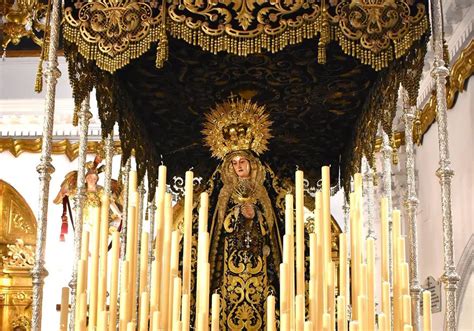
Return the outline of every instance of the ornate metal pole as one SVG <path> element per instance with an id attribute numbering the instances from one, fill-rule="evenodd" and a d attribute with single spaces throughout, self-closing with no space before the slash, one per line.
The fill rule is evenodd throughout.
<path id="1" fill-rule="evenodd" d="M 364 156 L 362 159 L 362 165 L 363 177 L 365 184 L 366 197 L 367 205 L 367 238 L 371 238 L 375 239 L 375 235 L 373 223 L 374 223 L 374 214 L 375 209 L 374 202 L 374 175 L 373 171 L 368 162 L 367 158 Z"/>
<path id="2" fill-rule="evenodd" d="M 344 232 L 347 233 L 349 232 L 349 216 L 350 208 L 346 197 L 344 197 L 343 211 L 344 215 Z"/>
<path id="3" fill-rule="evenodd" d="M 344 220 L 344 233 L 349 234 L 350 208 L 345 191 L 344 193 L 344 202 L 343 206 Z M 346 303 L 345 311 L 347 320 L 350 320 L 352 312 L 351 307 L 349 300 Z M 347 261 L 346 270 L 350 270 L 351 260 L 351 256 L 352 252 L 348 252 L 348 258 L 345 260 Z M 349 277 L 347 277 L 346 282 L 346 287 L 349 288 L 350 286 L 350 281 Z"/>
<path id="4" fill-rule="evenodd" d="M 157 208 L 155 204 L 155 196 L 152 201 L 148 203 L 149 224 L 150 226 L 149 244 L 148 261 L 148 286 L 149 290 L 151 288 L 150 283 L 151 285 L 151 272 L 153 257 L 154 245 L 155 219 L 155 213 Z"/>
<path id="5" fill-rule="evenodd" d="M 113 138 L 113 134 L 111 133 L 109 134 L 108 134 L 105 140 L 105 163 L 106 161 L 105 170 L 105 176 L 104 189 L 106 194 L 110 197 L 111 197 L 112 193 L 111 185 L 112 175 L 112 162 L 114 154 Z"/>
<path id="6" fill-rule="evenodd" d="M 388 217 L 389 235 L 388 239 L 389 243 L 389 247 L 392 247 L 392 177 L 392 148 L 390 145 L 390 139 L 388 135 L 382 130 L 382 140 L 383 172 L 383 195 L 387 198 L 388 202 Z M 389 248 L 389 280 L 390 284 L 393 284 L 393 280 L 392 278 L 393 274 L 392 261 L 392 252 Z"/>
<path id="7" fill-rule="evenodd" d="M 69 285 L 71 292 L 71 306 L 69 326 L 70 330 L 74 330 L 77 298 L 76 295 L 76 291 L 78 271 L 78 262 L 80 259 L 82 239 L 83 219 L 83 210 L 86 193 L 85 180 L 85 166 L 87 154 L 88 129 L 90 119 L 92 115 L 90 111 L 89 96 L 87 96 L 82 103 L 79 115 L 79 122 L 80 130 L 79 143 L 78 166 L 77 188 L 77 192 L 74 198 L 75 206 L 75 218 L 74 241 L 74 256 L 72 276 Z"/>
<path id="8" fill-rule="evenodd" d="M 141 237 L 143 228 L 144 218 L 144 207 L 145 197 L 146 191 L 144 185 L 144 179 L 143 179 L 138 188 L 139 197 L 138 202 L 138 216 L 137 251 L 137 255 L 136 259 L 137 259 L 138 263 L 140 261 L 141 246 Z M 135 300 L 140 300 L 140 295 L 139 291 L 140 287 L 140 266 L 137 262 L 137 267 L 135 271 L 136 275 L 136 287 Z M 134 308 L 135 312 L 134 316 L 137 317 L 138 315 L 138 305 Z"/>
<path id="9" fill-rule="evenodd" d="M 131 158 L 130 156 L 124 165 L 123 164 L 121 169 L 122 177 L 122 182 L 123 188 L 121 193 L 123 197 L 123 206 L 121 218 L 122 224 L 120 236 L 121 240 L 120 254 L 121 262 L 119 265 L 119 279 L 121 279 L 123 262 L 125 258 L 126 249 L 127 223 L 128 212 L 129 194 L 128 195 L 129 187 L 129 176 L 131 168 Z M 117 307 L 117 311 L 109 313 L 118 315 L 119 311 L 119 307 Z M 119 320 L 117 317 L 117 324 L 116 328 L 119 329 Z M 119 291 L 119 297 L 121 294 Z M 120 298 L 118 300 L 120 303 Z"/>
<path id="10" fill-rule="evenodd" d="M 413 134 L 413 129 L 416 116 L 416 106 L 410 106 L 409 96 L 406 90 L 402 88 L 402 95 L 404 112 L 405 132 L 406 161 L 407 183 L 407 195 L 406 204 L 408 220 L 409 253 L 410 271 L 410 292 L 412 300 L 412 322 L 413 330 L 417 331 L 420 330 L 420 299 L 421 287 L 419 283 L 418 270 L 418 250 L 417 233 L 416 216 L 418 203 L 419 203 L 416 192 L 415 161 Z"/>
<path id="11" fill-rule="evenodd" d="M 435 80 L 436 90 L 437 111 L 436 115 L 438 127 L 439 159 L 439 167 L 435 174 L 439 177 L 441 189 L 441 201 L 443 234 L 444 272 L 441 278 L 445 286 L 446 295 L 445 330 L 456 330 L 457 326 L 456 319 L 456 295 L 457 283 L 460 279 L 456 271 L 454 257 L 453 236 L 451 206 L 451 179 L 454 173 L 450 165 L 450 159 L 448 141 L 447 114 L 446 85 L 446 78 L 450 72 L 445 65 L 443 58 L 443 41 L 444 37 L 443 24 L 443 17 L 441 0 L 431 0 L 434 58 L 433 69 L 431 73 Z"/>
<path id="12" fill-rule="evenodd" d="M 126 162 L 126 164 L 122 166 L 122 174 L 123 188 L 122 192 L 123 196 L 122 224 L 121 235 L 121 248 L 120 255 L 123 260 L 125 257 L 126 244 L 127 224 L 127 216 L 128 206 L 129 200 L 128 202 L 129 179 L 129 175 L 131 168 L 131 157 Z"/>
<path id="13" fill-rule="evenodd" d="M 51 175 L 55 170 L 51 162 L 51 150 L 54 116 L 56 88 L 57 80 L 60 76 L 60 72 L 58 69 L 57 52 L 59 37 L 59 21 L 60 0 L 53 0 L 50 24 L 50 42 L 48 52 L 48 66 L 46 72 L 46 93 L 43 128 L 42 139 L 42 152 L 39 165 L 36 167 L 39 174 L 39 211 L 37 229 L 35 259 L 34 266 L 32 270 L 33 300 L 32 298 L 32 321 L 31 326 L 33 331 L 41 330 L 43 292 L 44 278 L 49 274 L 45 268 L 45 255 L 47 224 L 49 195 L 49 187 Z"/>

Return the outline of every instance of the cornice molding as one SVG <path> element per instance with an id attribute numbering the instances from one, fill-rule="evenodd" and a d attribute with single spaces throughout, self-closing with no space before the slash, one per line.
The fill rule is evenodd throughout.
<path id="1" fill-rule="evenodd" d="M 448 109 L 454 108 L 458 95 L 464 91 L 468 81 L 474 73 L 474 40 L 471 40 L 468 46 L 462 51 L 460 55 L 451 67 L 449 79 L 447 85 L 447 101 Z M 414 128 L 413 135 L 414 140 L 419 146 L 422 142 L 424 134 L 428 131 L 436 119 L 436 97 L 433 92 L 431 96 L 419 113 L 417 122 Z M 395 141 L 395 145 L 397 148 L 405 144 L 405 136 L 403 131 L 394 131 Z M 375 152 L 379 152 L 382 144 L 382 137 L 377 137 L 375 145 Z"/>
<path id="2" fill-rule="evenodd" d="M 0 138 L 0 152 L 9 151 L 15 158 L 25 152 L 32 153 L 40 153 L 42 145 L 42 138 L 22 139 Z M 66 155 L 71 162 L 78 157 L 79 147 L 79 142 L 73 142 L 67 138 L 63 140 L 57 140 L 52 142 L 52 154 L 61 155 Z M 87 154 L 94 154 L 98 152 L 103 148 L 101 141 L 89 141 L 87 147 Z M 114 142 L 115 154 L 121 154 L 120 141 L 116 140 Z"/>
<path id="3" fill-rule="evenodd" d="M 474 72 L 474 40 L 471 40 L 468 46 L 462 51 L 460 55 L 451 67 L 449 79 L 447 83 L 447 101 L 448 109 L 452 109 L 455 105 L 458 94 L 464 91 L 467 82 Z M 436 97 L 433 92 L 428 101 L 420 111 L 418 128 L 414 127 L 414 140 L 420 145 L 424 135 L 435 121 L 436 115 Z"/>

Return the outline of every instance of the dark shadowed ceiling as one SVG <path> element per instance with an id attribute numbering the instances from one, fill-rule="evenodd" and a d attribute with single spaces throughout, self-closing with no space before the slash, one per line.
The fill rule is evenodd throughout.
<path id="1" fill-rule="evenodd" d="M 361 112 L 362 106 L 377 75 L 373 69 L 342 53 L 338 45 L 329 44 L 326 65 L 317 64 L 315 41 L 309 40 L 298 45 L 289 47 L 275 54 L 260 54 L 243 57 L 227 54 L 214 55 L 181 41 L 170 40 L 170 57 L 162 69 L 155 69 L 155 52 L 150 51 L 118 72 L 119 79 L 129 94 L 135 114 L 141 119 L 143 127 L 154 140 L 157 153 L 163 157 L 163 161 L 174 174 L 180 175 L 193 166 L 197 175 L 207 177 L 214 168 L 210 152 L 203 144 L 202 127 L 205 113 L 217 103 L 222 102 L 232 94 L 240 96 L 266 106 L 273 124 L 272 129 L 273 136 L 268 151 L 261 157 L 281 176 L 293 176 L 296 165 L 306 171 L 308 176 L 317 179 L 322 165 L 333 165 L 332 177 L 336 177 L 341 154 L 351 138 L 355 122 Z"/>

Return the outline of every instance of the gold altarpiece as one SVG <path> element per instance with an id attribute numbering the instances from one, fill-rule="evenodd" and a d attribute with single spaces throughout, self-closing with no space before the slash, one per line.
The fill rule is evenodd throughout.
<path id="1" fill-rule="evenodd" d="M 17 331 L 24 330 L 30 330 L 31 318 L 32 284 L 31 270 L 34 263 L 34 250 L 36 238 L 36 219 L 31 209 L 23 197 L 10 185 L 4 181 L 0 180 L 0 252 L 1 256 L 0 263 L 0 329 L 7 331 L 13 330 Z"/>

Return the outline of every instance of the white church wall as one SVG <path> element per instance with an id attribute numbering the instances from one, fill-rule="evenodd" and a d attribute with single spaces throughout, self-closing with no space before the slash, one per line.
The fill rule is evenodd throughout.
<path id="1" fill-rule="evenodd" d="M 465 92 L 459 94 L 455 107 L 448 112 L 449 145 L 453 170 L 455 174 L 452 180 L 452 212 L 455 258 L 457 263 L 464 248 L 473 232 L 474 200 L 474 115 L 472 110 L 474 103 L 474 85 L 470 84 Z M 441 211 L 441 195 L 439 181 L 435 174 L 439 166 L 438 139 L 437 125 L 435 122 L 423 138 L 423 144 L 416 149 L 416 162 L 418 177 L 418 194 L 420 202 L 418 217 L 419 265 L 420 281 L 424 281 L 429 275 L 438 280 L 443 272 L 443 235 Z M 444 321 L 445 297 L 443 292 L 442 297 L 442 304 L 443 312 L 433 314 L 433 322 L 434 330 L 442 330 Z M 459 330 L 467 330 L 465 326 L 459 325 Z M 468 300 L 464 300 L 463 305 L 471 304 Z M 470 331 L 474 328 L 471 323 Z M 460 307 L 463 311 L 466 307 Z"/>

